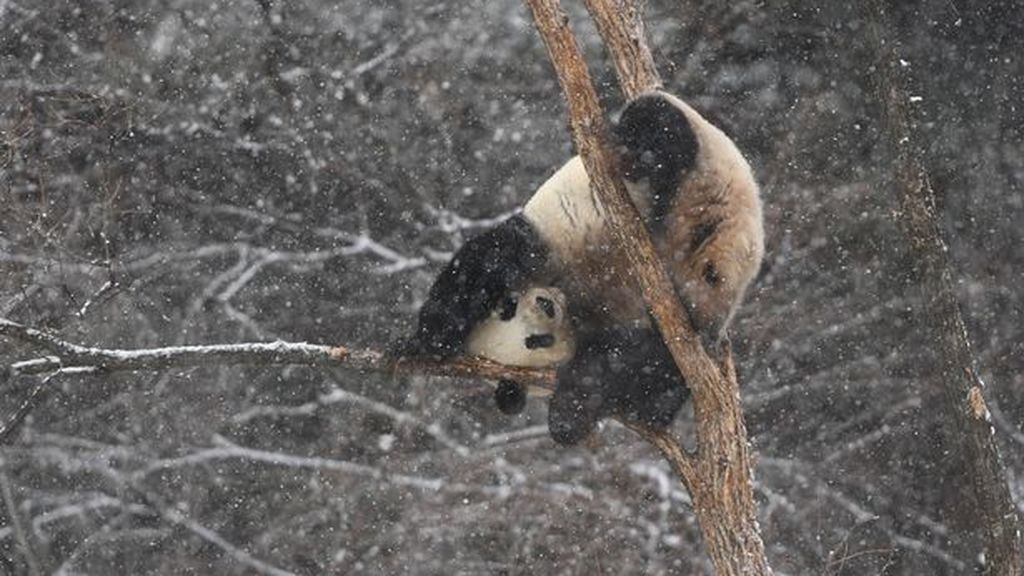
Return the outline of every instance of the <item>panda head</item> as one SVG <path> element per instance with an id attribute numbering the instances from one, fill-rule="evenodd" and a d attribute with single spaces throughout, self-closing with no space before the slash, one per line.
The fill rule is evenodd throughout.
<path id="1" fill-rule="evenodd" d="M 525 367 L 552 367 L 569 360 L 575 352 L 575 335 L 566 312 L 566 297 L 559 289 L 552 287 L 532 287 L 525 290 L 511 293 L 487 318 L 473 329 L 466 343 L 466 352 L 489 359 L 502 364 Z"/>

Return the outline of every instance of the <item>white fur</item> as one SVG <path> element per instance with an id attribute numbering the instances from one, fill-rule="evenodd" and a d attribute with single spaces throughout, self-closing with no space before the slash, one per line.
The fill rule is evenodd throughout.
<path id="1" fill-rule="evenodd" d="M 555 366 L 570 359 L 575 351 L 575 338 L 570 322 L 566 315 L 566 296 L 557 288 L 535 287 L 513 295 L 517 300 L 516 315 L 507 321 L 500 318 L 501 310 L 496 310 L 484 321 L 475 327 L 467 340 L 466 349 L 469 354 L 481 356 L 505 365 L 528 367 L 548 367 Z M 525 344 L 527 336 L 552 334 L 556 341 L 552 347 L 529 349 Z M 537 297 L 547 298 L 554 303 L 555 317 L 549 317 L 537 304 Z"/>
<path id="2" fill-rule="evenodd" d="M 664 221 L 664 231 L 653 240 L 676 285 L 691 308 L 694 319 L 706 326 L 724 330 L 751 280 L 757 274 L 765 247 L 760 194 L 749 165 L 731 139 L 681 100 L 666 94 L 667 98 L 685 114 L 700 145 L 694 167 L 687 173 Z M 629 278 L 626 260 L 606 223 L 606 211 L 590 189 L 588 176 L 579 157 L 572 158 L 540 187 L 524 208 L 524 217 L 533 225 L 554 257 L 546 280 L 563 288 L 573 300 L 607 312 L 603 322 L 646 324 L 647 314 L 635 282 Z M 627 183 L 627 189 L 642 215 L 649 212 L 649 191 L 645 182 Z M 692 245 L 693 231 L 704 222 L 714 222 L 718 229 L 712 238 L 695 249 Z M 710 286 L 702 276 L 709 261 L 722 281 Z"/>

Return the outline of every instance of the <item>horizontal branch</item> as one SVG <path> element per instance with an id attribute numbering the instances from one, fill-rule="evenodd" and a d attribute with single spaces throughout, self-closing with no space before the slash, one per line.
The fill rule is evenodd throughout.
<path id="1" fill-rule="evenodd" d="M 268 342 L 165 347 L 145 349 L 112 349 L 83 346 L 68 342 L 53 335 L 0 317 L 0 335 L 46 349 L 51 355 L 13 363 L 3 368 L 10 374 L 39 374 L 74 368 L 88 368 L 105 371 L 155 370 L 176 367 L 236 364 L 271 365 L 293 364 L 312 366 L 331 366 L 369 372 L 414 373 L 440 376 L 494 380 L 506 379 L 549 389 L 553 389 L 555 376 L 552 370 L 513 367 L 474 357 L 458 357 L 442 361 L 395 359 L 379 351 L 293 342 Z"/>

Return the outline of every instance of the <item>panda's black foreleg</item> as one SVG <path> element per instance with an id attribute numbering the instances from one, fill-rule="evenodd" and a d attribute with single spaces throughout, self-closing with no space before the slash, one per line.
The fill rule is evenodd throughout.
<path id="1" fill-rule="evenodd" d="M 605 402 L 599 358 L 582 354 L 583 350 L 578 350 L 572 361 L 558 369 L 555 391 L 550 399 L 548 416 L 549 432 L 554 441 L 563 445 L 575 445 L 591 434 L 603 413 Z M 591 361 L 586 361 L 589 356 Z"/>
<path id="2" fill-rule="evenodd" d="M 419 313 L 418 325 L 413 344 L 413 352 L 446 358 L 459 353 L 472 328 L 486 318 L 510 292 L 521 288 L 539 275 L 547 264 L 548 251 L 531 224 L 519 214 L 466 242 L 436 279 Z"/>
<path id="3" fill-rule="evenodd" d="M 662 224 L 674 202 L 682 180 L 695 164 L 699 149 L 699 142 L 684 112 L 662 92 L 650 92 L 633 99 L 625 105 L 614 127 L 614 135 L 621 157 L 624 176 L 629 181 L 647 183 L 651 197 L 648 224 L 655 229 Z"/>
<path id="4" fill-rule="evenodd" d="M 616 380 L 612 383 L 613 389 L 609 396 L 611 402 L 608 411 L 627 420 L 660 429 L 670 426 L 689 396 L 690 392 L 659 332 L 652 327 L 623 332 L 624 343 L 620 347 L 621 351 L 619 371 L 627 377 Z"/>
<path id="5" fill-rule="evenodd" d="M 590 335 L 581 340 L 574 358 L 559 370 L 556 388 L 549 407 L 549 429 L 553 439 L 560 444 L 570 445 L 578 443 L 591 433 L 600 418 L 614 417 L 656 428 L 665 428 L 671 424 L 690 394 L 658 332 L 652 328 L 635 329 L 609 328 Z"/>
<path id="6" fill-rule="evenodd" d="M 602 370 L 605 375 L 602 381 L 604 403 L 602 415 L 619 417 L 626 421 L 656 428 L 665 428 L 672 423 L 685 401 L 689 398 L 690 392 L 678 370 L 670 353 L 659 332 L 653 328 L 616 328 L 605 332 L 602 336 L 606 352 L 601 358 Z"/>

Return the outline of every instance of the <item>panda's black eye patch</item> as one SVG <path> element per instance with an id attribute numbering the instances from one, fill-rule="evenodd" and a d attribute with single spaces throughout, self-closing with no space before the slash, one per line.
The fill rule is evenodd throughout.
<path id="1" fill-rule="evenodd" d="M 553 301 L 547 298 L 543 297 L 537 297 L 536 302 L 537 306 L 550 318 L 555 318 L 556 312 L 555 305 Z"/>
<path id="2" fill-rule="evenodd" d="M 504 300 L 499 318 L 503 321 L 510 321 L 515 317 L 517 309 L 518 302 L 515 297 L 509 297 Z"/>
<path id="3" fill-rule="evenodd" d="M 703 271 L 703 276 L 706 283 L 713 287 L 721 283 L 722 279 L 713 263 L 709 261 L 706 264 Z"/>
<path id="4" fill-rule="evenodd" d="M 550 348 L 555 344 L 555 337 L 551 334 L 539 334 L 528 336 L 525 340 L 525 345 L 527 349 Z"/>
<path id="5" fill-rule="evenodd" d="M 720 220 L 705 220 L 693 228 L 691 240 L 691 251 L 696 251 L 714 235 L 720 223 Z"/>

